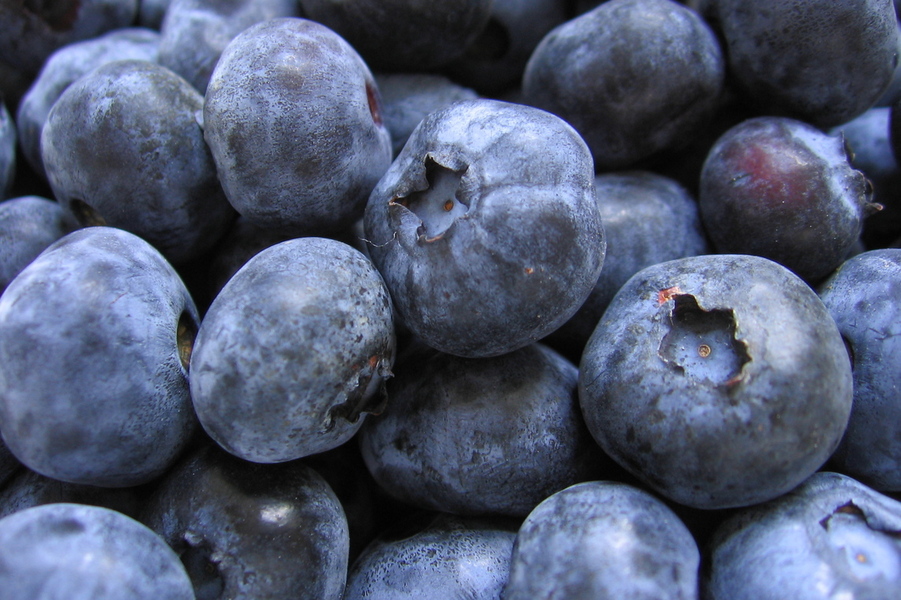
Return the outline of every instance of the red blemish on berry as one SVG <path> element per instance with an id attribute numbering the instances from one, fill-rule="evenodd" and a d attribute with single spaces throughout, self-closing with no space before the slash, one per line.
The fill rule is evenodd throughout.
<path id="1" fill-rule="evenodd" d="M 678 285 L 658 291 L 658 304 L 661 305 L 666 303 L 673 299 L 675 296 L 683 294 Z"/>

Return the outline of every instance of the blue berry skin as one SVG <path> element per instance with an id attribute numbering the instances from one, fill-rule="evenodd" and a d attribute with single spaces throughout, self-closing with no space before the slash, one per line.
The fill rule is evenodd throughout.
<path id="1" fill-rule="evenodd" d="M 532 54 L 523 74 L 522 91 L 524 102 L 550 111 L 567 120 L 583 135 L 591 150 L 598 170 L 621 169 L 690 140 L 711 120 L 718 105 L 725 79 L 725 61 L 714 33 L 696 12 L 670 0 L 611 0 L 590 11 L 564 23 L 547 34 Z"/>
<path id="2" fill-rule="evenodd" d="M 901 491 L 901 444 L 897 424 L 901 418 L 901 334 L 901 307 L 897 301 L 901 296 L 901 249 L 889 248 L 873 250 L 859 254 L 848 260 L 818 288 L 818 293 L 834 319 L 849 349 L 853 364 L 854 393 L 851 417 L 842 441 L 832 458 L 832 468 L 848 475 L 877 490 L 894 492 Z"/>
<path id="3" fill-rule="evenodd" d="M 16 149 L 18 138 L 17 129 L 5 104 L 0 101 L 0 200 L 6 199 L 13 185 L 16 171 Z"/>
<path id="4" fill-rule="evenodd" d="M 603 475 L 610 461 L 598 449 L 582 421 L 577 396 L 578 374 L 576 367 L 557 353 L 538 343 L 501 356 L 485 358 L 463 358 L 445 354 L 423 346 L 414 346 L 398 364 L 396 377 L 388 382 L 388 405 L 383 413 L 366 421 L 359 435 L 361 451 L 373 478 L 393 497 L 420 508 L 464 515 L 502 515 L 523 517 L 548 495 L 574 483 Z"/>
<path id="5" fill-rule="evenodd" d="M 367 63 L 374 69 L 382 71 L 426 72 L 447 64 L 461 55 L 480 33 L 489 19 L 492 0 L 457 0 L 453 2 L 433 2 L 425 0 L 358 0 L 352 3 L 341 0 L 299 0 L 305 16 L 334 30 L 356 48 Z"/>
<path id="6" fill-rule="evenodd" d="M 589 600 L 597 598 L 627 598 L 637 600 L 695 600 L 698 596 L 698 570 L 700 554 L 692 535 L 675 513 L 661 501 L 649 493 L 627 484 L 602 481 L 591 481 L 574 485 L 547 498 L 530 513 L 518 531 L 511 560 L 510 577 L 502 595 L 503 600 L 529 600 L 537 598 L 565 598 L 569 600 Z"/>
<path id="7" fill-rule="evenodd" d="M 298 0 L 232 0 L 226 3 L 219 0 L 172 0 L 160 27 L 159 63 L 183 77 L 201 93 L 205 94 L 212 72 L 225 46 L 242 31 L 255 24 L 273 18 L 299 16 Z"/>
<path id="8" fill-rule="evenodd" d="M 192 361 L 191 391 L 197 415 L 206 432 L 226 450 L 245 460 L 264 463 L 288 461 L 334 448 L 348 440 L 362 426 L 364 414 L 378 409 L 383 399 L 379 389 L 391 372 L 395 351 L 395 335 L 390 297 L 379 274 L 364 255 L 345 243 L 323 238 L 299 238 L 276 244 L 254 256 L 231 278 L 211 304 L 198 333 Z"/>
<path id="9" fill-rule="evenodd" d="M 232 599 L 289 598 L 316 600 L 340 600 L 347 576 L 349 543 L 348 523 L 338 498 L 323 478 L 301 461 L 272 465 L 260 465 L 237 459 L 212 444 L 186 457 L 161 480 L 140 516 L 140 521 L 160 535 L 180 556 L 192 581 L 198 600 L 226 598 Z"/>
<path id="10" fill-rule="evenodd" d="M 67 219 L 61 206 L 55 201 L 39 196 L 23 196 L 0 202 L 0 294 L 4 290 L 12 279 L 44 250 L 54 242 L 75 228 L 75 224 Z"/>
<path id="11" fill-rule="evenodd" d="M 865 216 L 878 208 L 871 202 L 872 189 L 864 174 L 853 168 L 841 137 L 829 135 L 802 121 L 781 117 L 756 117 L 744 121 L 727 130 L 710 149 L 702 170 L 698 198 L 702 221 L 717 253 L 756 254 L 778 262 L 809 282 L 817 282 L 829 274 L 843 262 L 860 236 Z"/>
<path id="12" fill-rule="evenodd" d="M 174 600 L 193 600 L 195 596 L 184 568 L 175 554 L 158 535 L 133 519 L 110 509 L 70 503 L 54 503 L 26 509 L 0 519 L 0 587 L 6 600 L 158 600 L 162 598 Z"/>
<path id="13" fill-rule="evenodd" d="M 0 299 L 0 430 L 7 445 L 23 464 L 46 476 L 68 482 L 111 487 L 138 485 L 159 476 L 177 458 L 196 428 L 187 381 L 190 350 L 199 319 L 191 297 L 171 265 L 150 245 L 132 234 L 109 227 L 93 227 L 72 232 L 50 246 L 12 281 Z"/>
<path id="14" fill-rule="evenodd" d="M 897 21 L 892 0 L 709 0 L 708 14 L 722 34 L 731 79 L 761 114 L 786 116 L 807 122 L 819 128 L 829 128 L 851 120 L 874 105 L 890 84 L 898 59 L 899 37 Z"/>
<path id="15" fill-rule="evenodd" d="M 815 292 L 787 269 L 770 260 L 748 255 L 708 255 L 668 261 L 639 271 L 617 293 L 588 342 L 580 366 L 580 401 L 587 425 L 598 443 L 610 456 L 657 493 L 686 506 L 705 509 L 730 508 L 766 501 L 790 490 L 823 465 L 837 446 L 848 422 L 852 397 L 851 365 L 836 324 Z"/>
<path id="16" fill-rule="evenodd" d="M 113 30 L 98 37 L 66 45 L 53 53 L 47 60 L 21 100 L 16 111 L 16 123 L 21 148 L 24 156 L 36 173 L 44 176 L 44 169 L 40 146 L 41 134 L 52 106 L 72 83 L 95 68 L 112 61 L 130 59 L 157 62 L 160 37 L 159 31 L 134 27 Z"/>
<path id="17" fill-rule="evenodd" d="M 370 197 L 363 223 L 370 255 L 387 283 L 402 323 L 425 343 L 443 352 L 468 357 L 500 355 L 537 341 L 564 323 L 585 300 L 597 280 L 604 260 L 605 244 L 602 221 L 594 198 L 594 173 L 590 152 L 574 129 L 554 115 L 532 107 L 486 99 L 458 102 L 423 119 Z"/>
<path id="18" fill-rule="evenodd" d="M 203 97 L 182 78 L 161 65 L 142 60 L 123 60 L 103 64 L 69 86 L 50 110 L 41 138 L 42 157 L 47 175 L 57 201 L 84 226 L 101 224 L 124 229 L 143 237 L 177 265 L 204 253 L 223 234 L 235 216 L 219 184 L 214 163 L 197 119 L 203 106 Z"/>
<path id="19" fill-rule="evenodd" d="M 901 585 L 901 545 L 897 536 L 901 527 L 901 503 L 877 492 L 849 477 L 831 472 L 818 472 L 793 491 L 773 501 L 743 510 L 720 525 L 710 541 L 703 585 L 705 600 L 772 600 L 790 598 L 801 600 L 831 600 L 839 598 L 886 599 L 897 598 Z"/>
<path id="20" fill-rule="evenodd" d="M 607 306 L 621 286 L 634 274 L 643 268 L 670 260 L 709 253 L 708 244 L 702 226 L 696 201 L 685 188 L 672 179 L 646 170 L 601 174 L 595 180 L 596 193 L 607 240 L 605 265 L 594 288 L 586 301 L 574 316 L 544 341 L 565 350 L 567 355 L 579 356 Z"/>
<path id="21" fill-rule="evenodd" d="M 299 18 L 275 18 L 247 28 L 227 45 L 214 69 L 206 94 L 204 108 L 205 134 L 227 197 L 241 215 L 261 227 L 279 229 L 293 234 L 325 235 L 350 225 L 361 217 L 369 194 L 391 162 L 391 140 L 382 120 L 378 88 L 369 69 L 354 49 L 333 31 L 316 22 Z"/>
<path id="22" fill-rule="evenodd" d="M 403 600 L 415 598 L 424 600 L 458 598 L 493 600 L 498 598 L 508 577 L 510 557 L 516 533 L 504 524 L 485 519 L 465 518 L 438 513 L 420 530 L 402 537 L 382 536 L 373 541 L 353 564 L 349 574 L 344 600 Z"/>

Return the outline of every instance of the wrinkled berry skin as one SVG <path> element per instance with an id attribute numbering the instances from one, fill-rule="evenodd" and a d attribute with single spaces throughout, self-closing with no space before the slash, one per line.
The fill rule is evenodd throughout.
<path id="1" fill-rule="evenodd" d="M 6 600 L 118 600 L 126 598 L 137 600 L 156 600 L 162 598 L 177 600 L 193 600 L 195 596 L 184 568 L 175 554 L 158 535 L 133 519 L 110 509 L 70 503 L 54 503 L 27 509 L 0 519 L 0 587 Z"/>
<path id="2" fill-rule="evenodd" d="M 125 28 L 114 30 L 101 36 L 67 45 L 54 52 L 46 61 L 35 79 L 19 103 L 16 114 L 16 123 L 23 155 L 37 173 L 44 174 L 40 145 L 42 130 L 52 106 L 69 85 L 98 66 L 116 60 L 132 59 L 157 62 L 160 32 L 144 28 Z"/>
<path id="3" fill-rule="evenodd" d="M 848 260 L 818 288 L 819 295 L 835 320 L 852 356 L 854 384 L 854 398 L 850 421 L 841 443 L 832 458 L 834 468 L 880 491 L 901 491 L 901 437 L 898 432 L 898 423 L 901 418 L 901 372 L 901 308 L 898 301 L 901 296 L 901 249 L 891 248 L 873 250 L 859 254 Z"/>
<path id="4" fill-rule="evenodd" d="M 628 598 L 638 600 L 693 600 L 697 598 L 700 553 L 691 533 L 672 510 L 651 494 L 627 484 L 601 481 L 591 481 L 574 485 L 547 498 L 530 513 L 518 531 L 511 560 L 510 577 L 503 594 L 503 600 L 529 600 L 537 598 L 566 598 L 572 600 L 592 600 L 598 598 Z"/>
<path id="5" fill-rule="evenodd" d="M 105 63 L 67 87 L 51 109 L 41 136 L 42 157 L 48 180 L 58 201 L 82 226 L 102 224 L 127 230 L 146 239 L 177 265 L 202 254 L 223 234 L 235 216 L 217 180 L 216 170 L 197 118 L 203 106 L 203 97 L 178 75 L 160 65 L 142 60 L 124 60 Z"/>
<path id="6" fill-rule="evenodd" d="M 205 93 L 213 70 L 225 46 L 236 36 L 248 27 L 271 18 L 300 16 L 297 0 L 230 0 L 226 3 L 219 0 L 172 0 L 160 27 L 159 63 L 179 74 L 195 87 L 201 94 Z"/>
<path id="7" fill-rule="evenodd" d="M 522 89 L 524 102 L 557 114 L 572 124 L 583 136 L 591 149 L 598 170 L 621 169 L 692 138 L 713 117 L 724 84 L 726 63 L 714 34 L 697 13 L 671 0 L 609 0 L 595 9 L 559 26 L 547 34 L 531 55 L 523 76 Z"/>
<path id="8" fill-rule="evenodd" d="M 412 598 L 451 598 L 498 599 L 508 576 L 510 557 L 516 533 L 504 524 L 485 519 L 464 518 L 438 513 L 422 529 L 411 534 L 398 536 L 384 535 L 373 541 L 353 565 L 349 574 L 344 600 L 400 600 Z"/>
<path id="9" fill-rule="evenodd" d="M 226 450 L 245 460 L 264 463 L 284 462 L 328 450 L 346 442 L 362 426 L 364 414 L 376 410 L 382 399 L 379 393 L 383 380 L 390 375 L 395 353 L 395 337 L 390 297 L 379 274 L 362 253 L 344 243 L 324 238 L 299 238 L 273 245 L 252 258 L 231 278 L 211 304 L 198 333 L 192 361 L 191 391 L 197 416 L 207 433 Z"/>
<path id="10" fill-rule="evenodd" d="M 162 479 L 140 517 L 140 521 L 160 535 L 182 558 L 199 598 L 255 599 L 260 598 L 291 598 L 315 600 L 340 600 L 343 591 L 348 567 L 349 536 L 348 524 L 340 502 L 323 478 L 299 460 L 277 465 L 259 465 L 235 458 L 211 444 L 188 456 Z"/>
<path id="11" fill-rule="evenodd" d="M 710 19 L 715 22 L 723 37 L 731 77 L 760 113 L 792 117 L 822 128 L 832 127 L 851 120 L 875 104 L 889 85 L 898 61 L 898 28 L 892 0 L 709 0 Z"/>
<path id="12" fill-rule="evenodd" d="M 812 283 L 826 276 L 841 264 L 859 238 L 866 213 L 876 208 L 870 202 L 871 188 L 864 174 L 852 167 L 841 137 L 828 135 L 803 122 L 782 117 L 758 117 L 743 121 L 723 134 L 709 151 L 701 173 L 698 201 L 704 226 L 717 252 L 759 255 L 776 261 Z"/>
<path id="13" fill-rule="evenodd" d="M 594 197 L 594 174 L 590 152 L 574 129 L 550 113 L 523 105 L 483 99 L 458 102 L 423 119 L 370 197 L 363 222 L 370 255 L 387 283 L 402 323 L 427 344 L 446 353 L 471 357 L 500 355 L 539 340 L 565 322 L 582 304 L 599 276 L 605 253 L 603 227 Z"/>
<path id="14" fill-rule="evenodd" d="M 359 0 L 352 2 L 341 0 L 300 0 L 305 16 L 334 30 L 356 48 L 371 67 L 381 71 L 403 71 L 424 72 L 447 64 L 461 55 L 485 27 L 490 15 L 492 0 L 456 0 L 452 2 L 433 2 L 429 0 Z"/>
<path id="15" fill-rule="evenodd" d="M 0 203 L 0 294 L 4 290 L 12 279 L 44 250 L 54 242 L 68 233 L 74 228 L 74 224 L 67 219 L 60 205 L 55 201 L 37 196 L 25 196 L 10 199 Z"/>
<path id="16" fill-rule="evenodd" d="M 580 366 L 580 403 L 589 429 L 606 453 L 655 491 L 685 506 L 708 509 L 738 507 L 768 500 L 793 488 L 824 464 L 836 448 L 848 422 L 851 407 L 852 379 L 849 357 L 833 319 L 812 289 L 788 270 L 767 259 L 745 255 L 708 255 L 665 262 L 639 271 L 617 293 L 588 342 Z"/>
<path id="17" fill-rule="evenodd" d="M 186 445 L 196 426 L 189 395 L 187 373 L 190 348 L 199 320 L 193 301 L 172 266 L 155 249 L 135 235 L 110 227 L 92 227 L 72 232 L 50 246 L 12 281 L 0 298 L 0 430 L 6 443 L 23 464 L 45 476 L 74 483 L 114 487 L 132 486 L 149 481 L 169 467 Z"/>
<path id="18" fill-rule="evenodd" d="M 229 201 L 241 215 L 261 227 L 283 230 L 294 234 L 321 235 L 346 227 L 361 217 L 369 194 L 391 162 L 391 138 L 381 119 L 378 89 L 368 68 L 355 50 L 334 32 L 319 23 L 299 18 L 276 18 L 251 26 L 233 39 L 224 50 L 212 74 L 205 98 L 204 111 L 205 135 Z"/>
<path id="19" fill-rule="evenodd" d="M 705 569 L 704 600 L 763 600 L 789 598 L 800 600 L 831 600 L 839 598 L 884 599 L 896 598 L 901 587 L 901 544 L 897 538 L 901 527 L 901 503 L 881 494 L 846 476 L 830 472 L 819 472 L 787 494 L 770 502 L 743 510 L 722 524 L 709 542 L 709 568 Z"/>
<path id="20" fill-rule="evenodd" d="M 398 364 L 396 376 L 387 383 L 389 401 L 384 413 L 366 420 L 359 436 L 362 455 L 375 480 L 391 495 L 416 507 L 464 515 L 492 514 L 523 517 L 548 495 L 576 482 L 599 476 L 610 461 L 597 449 L 583 423 L 577 399 L 578 372 L 574 365 L 547 347 L 535 344 L 501 356 L 485 358 L 466 358 L 451 356 L 420 345 Z"/>

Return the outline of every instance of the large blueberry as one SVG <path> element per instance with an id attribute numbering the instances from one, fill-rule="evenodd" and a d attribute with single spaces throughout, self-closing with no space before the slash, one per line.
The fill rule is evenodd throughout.
<path id="1" fill-rule="evenodd" d="M 370 197 L 364 221 L 370 255 L 384 277 L 403 323 L 427 344 L 448 353 L 471 357 L 503 354 L 540 339 L 564 323 L 584 301 L 597 280 L 604 260 L 605 244 L 601 219 L 594 197 L 594 173 L 590 152 L 577 132 L 558 117 L 533 107 L 485 99 L 458 102 L 423 119 Z"/>
<path id="2" fill-rule="evenodd" d="M 375 480 L 393 496 L 418 507 L 458 514 L 496 514 L 522 517 L 547 496 L 571 484 L 604 474 L 609 461 L 596 447 L 581 418 L 577 395 L 578 374 L 576 366 L 545 346 L 534 344 L 499 357 L 469 358 L 451 356 L 423 346 L 413 346 L 398 363 L 395 377 L 387 383 L 388 401 L 385 412 L 366 421 L 359 435 L 362 454 Z"/>
<path id="3" fill-rule="evenodd" d="M 301 18 L 274 18 L 250 27 L 235 37 L 225 48 L 213 72 L 206 93 L 204 108 L 205 133 L 228 199 L 241 215 L 260 226 L 298 233 L 321 235 L 346 227 L 362 216 L 367 197 L 391 162 L 391 138 L 382 120 L 378 89 L 370 71 L 355 50 L 337 34 L 321 24 Z"/>
<path id="4" fill-rule="evenodd" d="M 901 248 L 873 250 L 859 254 L 845 262 L 819 289 L 819 295 L 835 320 L 848 347 L 852 359 L 854 386 L 853 406 L 847 430 L 833 458 L 835 468 L 880 491 L 901 491 L 901 435 L 898 424 L 901 420 L 901 293 Z"/>
<path id="5" fill-rule="evenodd" d="M 74 228 L 74 223 L 67 219 L 60 205 L 55 201 L 37 196 L 21 196 L 0 203 L 0 294 L 4 290 L 11 280 L 43 251 L 54 242 L 68 233 Z"/>
<path id="6" fill-rule="evenodd" d="M 280 598 L 319 600 L 340 600 L 347 575 L 349 543 L 348 523 L 340 502 L 323 478 L 300 461 L 271 465 L 253 464 L 234 457 L 211 444 L 188 456 L 162 479 L 139 519 L 157 533 L 178 553 L 193 583 L 198 600 Z"/>
<path id="7" fill-rule="evenodd" d="M 828 471 L 815 474 L 795 490 L 773 501 L 743 510 L 720 526 L 710 541 L 703 588 L 705 600 L 756 600 L 792 598 L 796 600 L 835 600 L 842 598 L 885 600 L 897 598 L 901 589 L 901 503 L 881 494 L 846 476 Z"/>
<path id="8" fill-rule="evenodd" d="M 669 261 L 640 270 L 618 291 L 587 344 L 580 367 L 580 402 L 590 431 L 608 454 L 653 489 L 679 503 L 699 508 L 726 508 L 762 502 L 792 489 L 822 465 L 836 448 L 848 422 L 851 407 L 852 381 L 850 362 L 836 324 L 814 291 L 789 271 L 772 261 L 749 255 L 707 255 Z"/>
<path id="9" fill-rule="evenodd" d="M 384 535 L 373 541 L 353 565 L 349 573 L 344 600 L 401 600 L 415 598 L 422 600 L 459 598 L 493 600 L 499 597 L 508 576 L 511 552 L 516 534 L 507 524 L 484 519 L 455 517 L 445 514 L 437 514 L 423 528 L 408 535 Z"/>
<path id="10" fill-rule="evenodd" d="M 864 217 L 878 208 L 870 202 L 872 189 L 863 173 L 853 168 L 841 137 L 828 135 L 804 122 L 782 117 L 758 117 L 746 120 L 731 128 L 721 136 L 709 151 L 702 170 L 698 197 L 702 221 L 717 251 L 721 253 L 753 254 L 771 259 L 785 266 L 806 280 L 814 282 L 828 275 L 845 259 L 860 236 Z"/>
<path id="11" fill-rule="evenodd" d="M 5 600 L 157 600 L 191 600 L 195 599 L 189 578 L 177 556 L 158 535 L 133 519 L 110 509 L 70 503 L 54 503 L 26 509 L 0 519 L 0 589 Z"/>
<path id="12" fill-rule="evenodd" d="M 695 12 L 671 0 L 612 0 L 551 30 L 534 50 L 525 69 L 522 85 L 524 101 L 557 114 L 568 121 L 585 137 L 599 169 L 622 168 L 668 148 L 685 144 L 713 117 L 724 84 L 725 64 L 718 41 L 703 19 Z"/>
<path id="13" fill-rule="evenodd" d="M 67 212 L 84 225 L 103 224 L 131 231 L 149 241 L 174 263 L 181 263 L 209 249 L 227 228 L 234 216 L 217 179 L 216 169 L 198 121 L 204 98 L 182 78 L 163 66 L 144 60 L 124 60 L 105 63 L 67 87 L 51 109 L 41 135 L 41 149 L 45 170 L 55 196 Z"/>
<path id="14" fill-rule="evenodd" d="M 530 513 L 518 531 L 511 560 L 509 580 L 503 592 L 503 600 L 532 600 L 538 598 L 558 598 L 570 600 L 593 600 L 599 598 L 615 598 L 635 600 L 696 600 L 698 592 L 698 569 L 700 554 L 692 535 L 676 514 L 661 501 L 647 492 L 627 484 L 601 481 L 591 481 L 574 485 L 547 498 Z"/>
<path id="15" fill-rule="evenodd" d="M 396 348 L 391 299 L 378 272 L 363 254 L 344 243 L 324 238 L 298 238 L 273 245 L 252 258 L 230 279 L 212 303 L 200 327 L 192 360 L 191 390 L 197 415 L 208 434 L 228 451 L 247 460 L 267 463 L 287 461 L 331 449 L 347 441 L 362 425 L 365 414 L 377 409 L 382 400 L 380 387 L 391 372 Z"/>
<path id="16" fill-rule="evenodd" d="M 50 246 L 12 281 L 0 299 L 0 431 L 9 448 L 27 466 L 44 475 L 65 481 L 115 487 L 144 483 L 161 474 L 176 459 L 196 427 L 187 381 L 191 347 L 199 318 L 192 300 L 172 266 L 155 249 L 135 235 L 110 227 L 92 227 L 72 232 Z"/>

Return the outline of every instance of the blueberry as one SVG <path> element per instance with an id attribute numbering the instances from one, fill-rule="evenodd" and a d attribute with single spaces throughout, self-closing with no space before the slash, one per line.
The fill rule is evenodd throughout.
<path id="1" fill-rule="evenodd" d="M 391 291 L 401 321 L 418 337 L 436 349 L 461 356 L 491 356 L 506 353 L 540 339 L 563 324 L 584 301 L 599 276 L 605 249 L 602 223 L 594 197 L 594 174 L 590 152 L 574 129 L 554 115 L 532 107 L 485 99 L 458 102 L 423 119 L 370 197 L 364 220 L 369 252 Z"/>
<path id="2" fill-rule="evenodd" d="M 25 465 L 46 476 L 70 482 L 113 487 L 136 485 L 157 477 L 177 458 L 195 428 L 187 381 L 191 345 L 199 318 L 190 296 L 174 270 L 155 249 L 135 235 L 109 227 L 93 227 L 72 232 L 51 245 L 10 283 L 0 299 L 0 431 L 9 448 Z"/>
<path id="3" fill-rule="evenodd" d="M 338 498 L 322 477 L 299 460 L 277 465 L 259 465 L 235 458 L 210 444 L 187 456 L 161 480 L 140 516 L 141 521 L 161 536 L 179 555 L 191 579 L 198 600 L 230 599 L 291 598 L 317 600 L 340 600 L 347 575 L 349 540 L 348 523 Z"/>
<path id="4" fill-rule="evenodd" d="M 816 282 L 831 273 L 846 257 L 860 236 L 864 217 L 879 208 L 871 202 L 871 187 L 864 174 L 853 168 L 841 137 L 829 135 L 801 121 L 780 117 L 757 117 L 739 123 L 721 136 L 710 150 L 701 172 L 699 202 L 702 220 L 717 252 L 751 254 L 766 257 L 785 266 L 807 281 Z"/>
<path id="5" fill-rule="evenodd" d="M 383 413 L 365 421 L 359 437 L 363 458 L 376 481 L 391 495 L 416 507 L 465 515 L 491 514 L 523 517 L 548 495 L 571 484 L 603 474 L 609 460 L 597 449 L 582 420 L 577 399 L 578 373 L 576 367 L 557 353 L 538 343 L 497 357 L 465 358 L 445 354 L 423 346 L 414 346 L 397 365 L 396 376 L 387 383 L 388 403 Z"/>
<path id="6" fill-rule="evenodd" d="M 0 200 L 5 200 L 13 185 L 16 171 L 16 147 L 19 136 L 15 124 L 4 103 L 0 101 Z"/>
<path id="7" fill-rule="evenodd" d="M 344 600 L 380 600 L 469 598 L 486 600 L 499 598 L 508 575 L 511 553 L 516 533 L 505 524 L 483 519 L 458 517 L 445 514 L 436 514 L 422 529 L 403 536 L 383 536 L 373 541 L 353 565 L 349 574 Z"/>
<path id="8" fill-rule="evenodd" d="M 843 598 L 896 598 L 901 585 L 901 545 L 897 537 L 901 527 L 901 503 L 877 492 L 849 477 L 829 472 L 821 472 L 813 475 L 795 490 L 773 501 L 741 511 L 719 527 L 710 543 L 704 586 L 706 600 L 759 600 L 763 598 L 794 598 L 798 600 L 821 600 Z"/>
<path id="9" fill-rule="evenodd" d="M 347 441 L 362 425 L 365 414 L 379 409 L 382 399 L 379 386 L 390 375 L 396 346 L 390 297 L 379 274 L 363 254 L 344 243 L 324 238 L 297 238 L 271 246 L 253 257 L 232 277 L 212 303 L 200 327 L 192 360 L 191 393 L 200 422 L 213 439 L 234 455 L 255 462 L 283 462 L 331 449 Z"/>
<path id="10" fill-rule="evenodd" d="M 53 200 L 37 196 L 22 196 L 0 203 L 0 294 L 4 290 L 12 279 L 44 250 L 54 242 L 68 233 L 74 228 L 74 224 L 66 218 L 61 206 Z"/>
<path id="11" fill-rule="evenodd" d="M 419 0 L 358 0 L 352 3 L 341 0 L 299 0 L 305 16 L 334 30 L 355 47 L 370 66 L 379 71 L 402 71 L 425 72 L 447 64 L 461 55 L 485 27 L 490 15 L 492 0 L 457 0 L 451 3 L 438 3 Z"/>
<path id="12" fill-rule="evenodd" d="M 709 0 L 709 11 L 722 35 L 731 78 L 760 113 L 792 117 L 826 129 L 853 119 L 875 104 L 889 85 L 898 61 L 899 32 L 892 0 Z"/>
<path id="13" fill-rule="evenodd" d="M 533 52 L 523 74 L 522 90 L 524 102 L 553 112 L 570 122 L 585 138 L 599 170 L 621 169 L 671 147 L 684 144 L 712 118 L 724 85 L 725 64 L 719 44 L 712 31 L 698 14 L 671 0 L 609 0 L 593 10 L 566 22 L 549 32 Z"/>
<path id="14" fill-rule="evenodd" d="M 172 3 L 172 0 L 139 0 L 139 4 L 137 20 L 137 24 L 142 27 L 153 29 L 159 31 L 168 9 Z"/>
<path id="15" fill-rule="evenodd" d="M 159 32 L 144 28 L 125 28 L 111 31 L 98 37 L 66 45 L 50 55 L 19 104 L 16 113 L 16 124 L 23 154 L 30 165 L 38 173 L 44 175 L 40 144 L 42 130 L 51 109 L 60 96 L 74 81 L 103 64 L 116 60 L 133 59 L 157 62 L 160 37 Z"/>
<path id="16" fill-rule="evenodd" d="M 623 483 L 592 481 L 578 484 L 551 495 L 530 513 L 518 531 L 511 560 L 509 580 L 504 590 L 503 599 L 566 598 L 572 600 L 586 600 L 598 598 L 626 598 L 638 600 L 692 600 L 697 598 L 700 554 L 692 535 L 675 513 L 656 497 L 638 488 Z"/>
<path id="17" fill-rule="evenodd" d="M 159 63 L 183 77 L 201 93 L 205 93 L 213 70 L 224 48 L 234 37 L 252 25 L 272 18 L 299 16 L 298 0 L 232 0 L 225 2 L 218 0 L 172 0 L 160 27 Z"/>
<path id="18" fill-rule="evenodd" d="M 368 195 L 391 162 L 390 136 L 382 121 L 378 89 L 369 69 L 354 49 L 330 29 L 315 22 L 298 18 L 277 18 L 250 27 L 233 39 L 223 52 L 211 78 L 204 107 L 205 134 L 228 199 L 240 214 L 258 226 L 320 236 L 347 226 L 361 217 Z"/>
<path id="19" fill-rule="evenodd" d="M 116 600 L 126 598 L 135 600 L 167 598 L 173 600 L 190 600 L 194 598 L 190 581 L 176 555 L 159 536 L 133 519 L 110 509 L 70 503 L 54 503 L 26 509 L 0 519 L 0 586 L 4 598 L 11 600 Z"/>
<path id="20" fill-rule="evenodd" d="M 901 385 L 901 340 L 897 336 L 901 319 L 901 249 L 889 248 L 868 251 L 849 259 L 819 287 L 819 295 L 835 320 L 852 356 L 854 387 L 853 406 L 847 430 L 838 449 L 832 457 L 832 467 L 880 491 L 901 491 L 901 441 L 898 436 L 897 423 L 901 416 L 901 396 L 897 393 Z"/>
<path id="21" fill-rule="evenodd" d="M 185 81 L 167 68 L 144 60 L 124 60 L 105 63 L 67 87 L 51 109 L 41 136 L 41 148 L 45 170 L 57 201 L 84 226 L 107 225 L 127 230 L 146 239 L 174 263 L 181 263 L 204 253 L 222 235 L 235 216 L 218 182 L 215 166 L 197 119 L 203 105 L 203 97 Z"/>
<path id="22" fill-rule="evenodd" d="M 696 508 L 729 508 L 765 501 L 787 492 L 823 465 L 836 448 L 849 420 L 853 383 L 850 362 L 836 324 L 814 291 L 787 269 L 768 259 L 746 255 L 708 255 L 678 259 L 648 267 L 635 274 L 617 293 L 588 342 L 580 366 L 580 402 L 588 427 L 597 441 L 610 456 L 656 492 L 679 503 Z"/>

